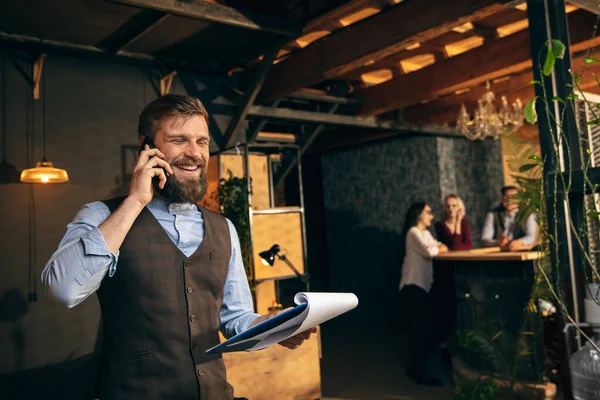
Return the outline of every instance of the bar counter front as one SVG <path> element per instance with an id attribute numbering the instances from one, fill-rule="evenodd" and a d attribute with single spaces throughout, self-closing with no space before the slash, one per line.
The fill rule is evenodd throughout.
<path id="1" fill-rule="evenodd" d="M 464 251 L 457 251 L 439 255 L 434 260 L 434 291 L 448 299 L 449 307 L 455 308 L 456 315 L 454 326 L 458 341 L 458 355 L 454 364 L 463 365 L 480 374 L 491 375 L 528 382 L 542 382 L 544 372 L 544 358 L 542 352 L 542 318 L 538 312 L 528 307 L 535 276 L 536 260 L 540 257 L 540 253 L 532 251 L 522 252 L 503 252 L 497 247 Z M 438 301 L 437 305 L 441 307 L 435 310 L 437 318 L 444 318 L 444 305 Z"/>

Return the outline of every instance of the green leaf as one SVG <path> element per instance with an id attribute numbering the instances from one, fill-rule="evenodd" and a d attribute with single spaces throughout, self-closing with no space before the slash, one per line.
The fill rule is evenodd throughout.
<path id="1" fill-rule="evenodd" d="M 588 211 L 587 216 L 591 218 L 600 217 L 600 212 L 592 211 L 594 212 L 589 212 Z"/>
<path id="2" fill-rule="evenodd" d="M 526 164 L 519 167 L 519 172 L 525 172 L 534 168 L 540 165 L 538 164 Z"/>
<path id="3" fill-rule="evenodd" d="M 556 57 L 553 51 L 549 48 L 546 55 L 546 59 L 543 66 L 543 74 L 547 76 L 549 76 L 554 68 L 556 59 Z"/>
<path id="4" fill-rule="evenodd" d="M 535 109 L 536 102 L 537 100 L 537 96 L 535 97 L 526 103 L 524 110 L 526 121 L 532 124 L 536 123 L 537 119 L 537 113 Z"/>
<path id="5" fill-rule="evenodd" d="M 556 101 L 561 103 L 564 104 L 565 104 L 565 102 L 562 98 L 558 96 L 554 96 L 552 99 L 552 101 Z"/>
<path id="6" fill-rule="evenodd" d="M 568 101 L 574 100 L 579 98 L 579 94 L 578 96 L 576 93 L 573 93 L 569 94 L 566 98 L 567 102 Z"/>
<path id="7" fill-rule="evenodd" d="M 565 46 L 560 40 L 554 39 L 552 40 L 551 41 L 551 50 L 556 58 L 561 60 L 564 56 L 565 51 L 566 47 Z"/>
<path id="8" fill-rule="evenodd" d="M 552 72 L 555 65 L 556 59 L 563 59 L 565 51 L 565 47 L 563 43 L 559 40 L 553 39 L 547 44 L 548 50 L 546 55 L 546 59 L 544 63 L 543 70 L 544 75 L 549 76 Z"/>
<path id="9" fill-rule="evenodd" d="M 592 57 L 588 57 L 584 58 L 584 63 L 587 64 L 595 63 L 600 62 L 600 61 Z"/>
<path id="10" fill-rule="evenodd" d="M 534 160 L 540 162 L 542 162 L 541 156 L 540 158 L 538 155 L 534 154 L 531 154 L 533 155 L 529 155 L 528 159 Z"/>
<path id="11" fill-rule="evenodd" d="M 578 84 L 580 83 L 582 78 L 581 77 L 579 74 L 578 76 L 576 76 L 574 77 L 574 81 Z"/>
<path id="12" fill-rule="evenodd" d="M 530 80 L 530 84 L 535 85 L 535 84 L 542 85 L 540 81 L 536 80 L 532 80 L 531 82 Z"/>

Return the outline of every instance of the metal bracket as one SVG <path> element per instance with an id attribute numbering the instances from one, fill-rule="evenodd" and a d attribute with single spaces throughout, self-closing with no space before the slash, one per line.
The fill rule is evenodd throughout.
<path id="1" fill-rule="evenodd" d="M 44 61 L 48 54 L 42 53 L 34 63 L 33 68 L 33 97 L 36 101 L 40 99 L 40 85 L 43 69 Z"/>
<path id="2" fill-rule="evenodd" d="M 160 95 L 163 96 L 169 93 L 171 89 L 174 76 L 177 75 L 177 71 L 173 71 L 160 78 Z"/>

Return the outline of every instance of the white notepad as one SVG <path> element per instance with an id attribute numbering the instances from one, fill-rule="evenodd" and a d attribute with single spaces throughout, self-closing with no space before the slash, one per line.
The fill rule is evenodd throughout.
<path id="1" fill-rule="evenodd" d="M 263 349 L 313 327 L 353 309 L 358 305 L 358 298 L 352 293 L 336 293 L 300 292 L 295 295 L 294 300 L 297 306 L 265 321 L 245 331 L 206 351 L 206 354 L 212 354 L 241 351 L 253 351 Z"/>

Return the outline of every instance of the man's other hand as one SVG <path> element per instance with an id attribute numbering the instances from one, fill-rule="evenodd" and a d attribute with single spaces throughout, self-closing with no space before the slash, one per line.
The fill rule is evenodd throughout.
<path id="1" fill-rule="evenodd" d="M 301 345 L 302 345 L 304 341 L 309 339 L 313 333 L 317 333 L 317 327 L 313 327 L 313 328 L 286 339 L 278 344 L 282 346 L 292 350 L 296 349 Z"/>
<path id="2" fill-rule="evenodd" d="M 317 333 L 317 327 L 314 327 L 306 331 L 299 333 L 280 342 L 278 344 L 289 349 L 295 349 L 299 347 L 304 341 L 309 339 L 313 333 Z M 250 324 L 249 328 L 250 328 L 271 318 L 277 315 L 292 309 L 292 306 L 287 308 L 279 311 L 274 314 L 270 315 L 263 315 L 257 318 Z"/>

